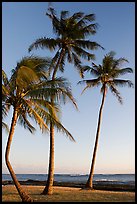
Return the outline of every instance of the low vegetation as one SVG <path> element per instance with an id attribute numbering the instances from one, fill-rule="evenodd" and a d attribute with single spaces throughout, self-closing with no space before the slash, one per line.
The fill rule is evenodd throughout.
<path id="1" fill-rule="evenodd" d="M 69 202 L 67 201 L 74 202 L 135 202 L 135 192 L 118 192 L 110 191 L 96 190 L 90 191 L 92 190 L 81 190 L 80 188 L 60 187 L 54 187 L 54 193 L 51 197 L 51 195 L 40 195 L 42 190 L 43 190 L 43 186 L 24 186 L 24 187 L 26 191 L 34 200 L 34 202 Z M 21 202 L 21 199 L 15 187 L 10 185 L 8 186 L 3 186 L 2 191 L 2 202 Z"/>

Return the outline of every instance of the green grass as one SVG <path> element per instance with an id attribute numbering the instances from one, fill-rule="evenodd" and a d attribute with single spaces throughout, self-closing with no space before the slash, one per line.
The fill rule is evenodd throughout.
<path id="1" fill-rule="evenodd" d="M 82 190 L 79 188 L 58 187 L 54 187 L 54 190 L 53 195 L 40 195 L 40 194 L 44 188 L 43 186 L 23 186 L 23 187 L 28 194 L 33 198 L 35 202 L 135 202 L 135 192 L 122 192 L 106 191 L 96 190 L 92 191 L 88 190 Z M 15 187 L 8 185 L 10 186 L 6 186 L 2 187 L 2 202 L 21 202 L 21 200 Z"/>

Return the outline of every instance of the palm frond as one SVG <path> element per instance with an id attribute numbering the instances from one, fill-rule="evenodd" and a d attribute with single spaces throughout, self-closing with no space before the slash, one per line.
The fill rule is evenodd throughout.
<path id="1" fill-rule="evenodd" d="M 104 49 L 102 46 L 95 42 L 94 42 L 87 40 L 76 40 L 76 44 L 80 47 L 87 49 L 94 50 L 100 48 Z"/>
<path id="2" fill-rule="evenodd" d="M 126 86 L 134 88 L 132 87 L 134 87 L 133 83 L 129 80 L 119 79 L 113 79 L 113 83 L 118 86 L 123 86 L 121 87 Z"/>
<path id="3" fill-rule="evenodd" d="M 20 114 L 18 118 L 18 120 L 19 124 L 25 128 L 26 129 L 28 129 L 31 133 L 35 133 L 33 132 L 36 131 L 36 128 L 35 130 L 34 126 L 31 125 L 27 118 L 26 114 L 24 113 L 22 114 Z"/>
<path id="4" fill-rule="evenodd" d="M 57 34 L 61 33 L 60 32 L 60 21 L 56 14 L 56 12 L 53 8 L 49 8 L 49 12 L 51 13 L 46 13 L 47 16 L 51 19 L 54 33 Z"/>
<path id="5" fill-rule="evenodd" d="M 73 46 L 73 50 L 77 53 L 77 55 L 85 59 L 90 60 L 90 59 L 95 60 L 95 55 L 88 52 L 81 48 L 77 46 L 75 46 L 74 48 Z"/>
<path id="6" fill-rule="evenodd" d="M 66 19 L 68 17 L 69 13 L 69 11 L 61 11 L 60 17 L 60 21 Z"/>
<path id="7" fill-rule="evenodd" d="M 34 82 L 34 84 L 39 82 L 39 78 L 35 72 L 35 71 L 29 68 L 30 67 L 23 66 L 22 67 L 21 66 L 19 70 L 18 68 L 17 76 L 15 76 L 16 78 L 16 85 L 20 87 L 18 88 L 21 89 L 21 90 L 29 86 L 27 85 L 29 84 L 33 84 Z"/>
<path id="8" fill-rule="evenodd" d="M 70 18 L 71 19 L 74 21 L 76 21 L 82 18 L 84 14 L 83 12 L 76 12 L 78 13 L 74 13 Z"/>
<path id="9" fill-rule="evenodd" d="M 87 26 L 87 23 L 95 20 L 95 14 L 84 15 L 84 13 L 82 13 L 81 18 L 78 22 L 77 20 L 76 26 L 80 28 L 84 28 L 83 27 Z"/>
<path id="10" fill-rule="evenodd" d="M 40 38 L 35 41 L 35 42 L 30 45 L 28 50 L 29 52 L 33 50 L 34 49 L 42 48 L 41 49 L 47 48 L 51 50 L 52 51 L 54 51 L 58 45 L 59 44 L 59 40 L 57 39 L 42 37 L 44 38 Z"/>
<path id="11" fill-rule="evenodd" d="M 126 68 L 118 68 L 114 69 L 115 78 L 116 77 L 118 77 L 128 73 L 133 73 L 133 69 L 128 67 Z"/>
<path id="12" fill-rule="evenodd" d="M 122 104 L 123 103 L 122 98 L 120 95 L 120 94 L 116 88 L 112 85 L 109 86 L 109 87 L 112 93 L 117 97 L 118 101 Z"/>
<path id="13" fill-rule="evenodd" d="M 84 37 L 82 38 L 84 38 L 90 35 L 95 35 L 97 32 L 97 30 L 99 26 L 97 23 L 93 23 L 95 24 L 86 25 L 82 27 L 80 31 L 80 35 Z"/>
<path id="14" fill-rule="evenodd" d="M 8 79 L 8 78 L 4 70 L 2 70 L 2 80 L 5 86 L 7 86 L 9 82 Z"/>
<path id="15" fill-rule="evenodd" d="M 67 59 L 69 63 L 72 63 L 73 59 L 72 60 L 72 55 L 71 48 L 68 48 L 66 51 Z"/>
<path id="16" fill-rule="evenodd" d="M 57 129 L 59 131 L 66 135 L 71 141 L 75 142 L 75 140 L 71 133 L 64 127 L 60 121 L 56 120 L 53 118 L 52 117 L 52 122 Z"/>
<path id="17" fill-rule="evenodd" d="M 38 106 L 31 101 L 27 102 L 29 101 L 25 100 L 24 101 L 28 106 L 30 110 L 30 115 L 35 121 L 39 126 L 39 127 L 42 131 L 43 132 L 49 130 L 48 126 L 47 125 L 44 120 L 45 118 L 45 116 L 46 115 L 42 115 L 42 111 L 45 111 L 43 110 Z M 44 118 L 43 120 L 42 116 L 44 117 Z M 35 106 L 34 107 L 34 108 L 31 107 Z"/>
<path id="18" fill-rule="evenodd" d="M 118 58 L 120 59 L 114 60 L 114 68 L 121 67 L 119 66 L 123 65 L 124 62 L 128 62 L 129 61 L 125 58 Z"/>
<path id="19" fill-rule="evenodd" d="M 83 95 L 83 92 L 87 89 L 95 86 L 99 86 L 100 84 L 100 77 L 97 77 L 99 78 L 88 80 L 83 80 L 78 82 L 78 84 L 86 84 L 86 86 L 82 92 Z"/>

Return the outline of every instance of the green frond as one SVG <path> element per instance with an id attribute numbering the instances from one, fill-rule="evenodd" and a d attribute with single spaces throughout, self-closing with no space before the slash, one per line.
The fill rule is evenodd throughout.
<path id="1" fill-rule="evenodd" d="M 64 127 L 60 121 L 53 119 L 52 118 L 52 122 L 53 124 L 59 132 L 61 132 L 67 136 L 71 141 L 75 142 L 75 140 L 71 133 Z"/>
<path id="2" fill-rule="evenodd" d="M 95 60 L 95 55 L 88 52 L 81 48 L 77 46 L 75 46 L 74 48 L 73 46 L 73 50 L 77 53 L 76 54 L 84 59 L 91 60 L 89 59 Z"/>
<path id="3" fill-rule="evenodd" d="M 72 63 L 73 59 L 72 58 L 72 53 L 70 48 L 69 47 L 66 51 L 67 59 L 69 63 Z"/>
<path id="4" fill-rule="evenodd" d="M 86 84 L 90 87 L 99 86 L 100 84 L 100 77 L 97 77 L 99 78 L 89 80 L 85 80 Z"/>
<path id="5" fill-rule="evenodd" d="M 94 67 L 96 68 L 93 68 L 89 66 L 82 66 L 83 71 L 85 72 L 89 72 L 90 74 L 95 76 L 98 77 L 100 76 L 99 71 L 97 69 L 98 67 L 93 63 L 92 62 L 93 66 Z"/>
<path id="6" fill-rule="evenodd" d="M 2 80 L 5 86 L 9 83 L 8 78 L 4 70 L 2 70 Z"/>
<path id="7" fill-rule="evenodd" d="M 95 50 L 99 48 L 105 49 L 102 47 L 102 46 L 95 42 L 94 42 L 87 40 L 76 40 L 76 45 L 82 48 L 86 49 Z"/>
<path id="8" fill-rule="evenodd" d="M 82 18 L 84 14 L 83 12 L 76 12 L 78 13 L 74 13 L 70 18 L 71 19 L 74 21 L 78 20 Z"/>
<path id="9" fill-rule="evenodd" d="M 114 79 L 113 82 L 114 84 L 118 86 L 123 86 L 121 87 L 126 86 L 134 88 L 132 87 L 134 87 L 133 83 L 129 80 L 118 79 Z"/>
<path id="10" fill-rule="evenodd" d="M 6 104 L 2 102 L 2 119 L 8 115 L 8 112 L 9 110 Z"/>
<path id="11" fill-rule="evenodd" d="M 122 104 L 123 103 L 122 98 L 120 95 L 120 94 L 116 88 L 112 85 L 108 87 L 110 88 L 110 89 L 113 94 L 117 97 L 118 101 Z"/>
<path id="12" fill-rule="evenodd" d="M 9 90 L 8 87 L 2 84 L 2 97 L 7 96 L 9 94 Z"/>
<path id="13" fill-rule="evenodd" d="M 56 16 L 56 12 L 53 7 L 49 7 L 48 10 L 50 13 L 46 13 L 46 15 L 51 15 L 51 17 Z"/>
<path id="14" fill-rule="evenodd" d="M 85 15 L 83 18 L 83 20 L 85 20 L 91 22 L 96 20 L 96 18 L 95 14 L 87 14 L 89 15 Z"/>
<path id="15" fill-rule="evenodd" d="M 83 90 L 81 93 L 81 96 L 85 91 L 86 90 L 89 88 L 90 88 L 88 84 Z"/>
<path id="16" fill-rule="evenodd" d="M 66 19 L 68 17 L 69 13 L 69 11 L 61 11 L 60 17 L 60 21 Z"/>
<path id="17" fill-rule="evenodd" d="M 79 81 L 78 84 L 86 84 L 86 86 L 82 92 L 83 95 L 83 92 L 89 88 L 96 87 L 94 86 L 99 86 L 100 84 L 100 78 L 95 78 L 97 79 L 85 80 Z"/>
<path id="18" fill-rule="evenodd" d="M 30 117 L 31 115 L 32 119 L 36 120 L 35 121 L 39 126 L 39 127 L 42 131 L 43 132 L 49 130 L 48 126 L 47 125 L 44 120 L 45 118 L 45 115 L 42 115 L 42 111 L 45 111 L 41 109 L 40 108 L 40 107 L 33 103 L 32 104 L 32 100 L 31 103 L 26 100 L 25 103 L 26 101 L 26 103 L 29 107 L 31 112 L 30 113 Z M 32 109 L 31 107 L 34 105 L 34 106 Z M 43 116 L 44 118 L 44 119 L 42 118 Z"/>
<path id="19" fill-rule="evenodd" d="M 120 58 L 115 60 L 114 61 L 114 66 L 112 67 L 116 68 L 119 67 L 125 63 L 126 61 L 128 64 L 128 60 L 125 58 Z"/>
<path id="20" fill-rule="evenodd" d="M 26 114 L 24 113 L 22 114 L 20 114 L 18 118 L 18 121 L 20 125 L 24 127 L 24 128 L 28 130 L 32 133 L 35 133 L 33 132 L 37 130 L 34 128 L 35 127 L 31 125 L 27 118 Z"/>
<path id="21" fill-rule="evenodd" d="M 52 51 L 54 51 L 59 44 L 59 39 L 57 39 L 42 37 L 44 38 L 40 38 L 35 41 L 35 42 L 30 45 L 28 50 L 29 52 L 33 50 L 34 49 L 43 48 L 41 49 L 47 48 L 51 50 Z"/>
<path id="22" fill-rule="evenodd" d="M 22 90 L 27 87 L 28 87 L 28 84 L 33 84 L 34 82 L 34 84 L 39 82 L 40 81 L 39 78 L 35 72 L 35 71 L 30 68 L 25 66 L 21 66 L 18 70 L 17 72 L 16 81 L 16 86 L 20 87 L 18 88 Z"/>
<path id="23" fill-rule="evenodd" d="M 117 77 L 121 76 L 128 73 L 133 73 L 133 69 L 131 68 L 117 68 L 115 69 L 114 70 L 114 76 Z"/>
<path id="24" fill-rule="evenodd" d="M 78 73 L 82 74 L 81 66 L 81 62 L 77 55 L 74 53 L 72 53 L 72 57 L 74 58 L 72 58 L 74 66 L 77 68 Z"/>

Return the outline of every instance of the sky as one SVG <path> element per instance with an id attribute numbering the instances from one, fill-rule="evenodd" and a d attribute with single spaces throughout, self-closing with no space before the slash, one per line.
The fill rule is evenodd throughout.
<path id="1" fill-rule="evenodd" d="M 101 102 L 100 88 L 91 89 L 86 91 L 81 95 L 84 86 L 76 84 L 81 80 L 79 75 L 72 64 L 65 63 L 65 72 L 57 75 L 66 77 L 72 85 L 72 91 L 77 103 L 79 110 L 76 110 L 70 102 L 62 106 L 62 115 L 61 119 L 62 123 L 72 134 L 77 142 L 72 142 L 63 134 L 55 131 L 55 173 L 89 174 L 95 138 L 97 124 L 98 114 Z M 131 173 L 135 172 L 135 88 L 120 87 L 119 90 L 123 99 L 123 105 L 120 104 L 115 96 L 108 92 L 104 107 L 98 148 L 95 166 L 95 174 Z M 125 64 L 125 67 L 133 67 L 134 73 L 125 75 L 124 78 L 131 80 L 135 84 L 135 2 L 51 2 L 58 15 L 61 10 L 68 10 L 71 15 L 76 12 L 82 11 L 86 14 L 94 13 L 96 16 L 96 21 L 99 25 L 96 35 L 88 37 L 88 40 L 95 41 L 105 48 L 105 50 L 99 49 L 94 52 L 96 59 L 93 63 L 100 64 L 105 54 L 112 50 L 116 52 L 116 58 L 125 57 L 130 62 Z M 47 50 L 34 50 L 28 54 L 28 47 L 37 39 L 41 37 L 55 37 L 50 19 L 44 14 L 47 12 L 48 2 L 2 2 L 2 67 L 10 78 L 11 71 L 24 56 L 30 56 L 31 54 L 44 57 L 53 57 L 55 54 Z M 40 174 L 48 173 L 49 143 L 49 134 L 42 134 L 39 129 L 33 135 L 22 127 L 17 124 L 11 147 L 10 158 L 11 163 L 16 173 L 35 173 Z M 5 164 L 5 151 L 8 135 L 3 129 L 2 136 L 2 173 L 9 173 Z M 12 109 L 5 121 L 10 125 L 12 114 Z M 83 61 L 87 65 L 91 65 L 91 62 Z"/>

